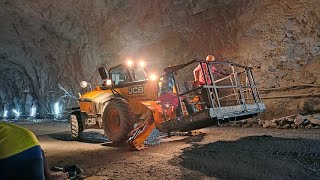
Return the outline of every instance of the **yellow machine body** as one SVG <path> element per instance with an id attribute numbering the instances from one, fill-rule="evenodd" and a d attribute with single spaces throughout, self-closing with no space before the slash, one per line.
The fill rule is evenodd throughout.
<path id="1" fill-rule="evenodd" d="M 106 106 L 109 100 L 118 95 L 113 93 L 116 92 L 121 95 L 121 97 L 127 100 L 135 116 L 136 115 L 143 114 L 146 110 L 145 105 L 142 104 L 141 101 L 148 101 L 152 100 L 156 101 L 158 94 L 158 85 L 156 81 L 148 80 L 141 82 L 137 85 L 135 84 L 123 87 L 114 87 L 114 89 L 108 88 L 104 88 L 98 85 L 94 90 L 84 94 L 80 97 L 79 102 L 81 112 L 90 115 L 102 114 L 105 106 Z"/>

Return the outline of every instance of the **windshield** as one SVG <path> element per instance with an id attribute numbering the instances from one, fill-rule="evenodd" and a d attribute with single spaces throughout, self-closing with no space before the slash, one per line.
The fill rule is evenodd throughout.
<path id="1" fill-rule="evenodd" d="M 147 78 L 147 76 L 144 68 L 143 67 L 135 66 L 129 68 L 129 67 L 123 65 L 110 69 L 110 74 L 114 83 L 114 85 L 128 83 L 128 82 L 132 82 L 146 80 Z"/>

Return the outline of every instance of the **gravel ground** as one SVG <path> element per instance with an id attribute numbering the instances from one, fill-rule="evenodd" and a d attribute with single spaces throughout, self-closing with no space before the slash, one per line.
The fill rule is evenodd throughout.
<path id="1" fill-rule="evenodd" d="M 90 179 L 205 179 L 320 179 L 320 130 L 309 130 L 249 128 L 215 127 L 202 129 L 203 134 L 191 137 L 185 137 L 177 136 L 167 137 L 155 130 L 152 136 L 148 141 L 149 147 L 141 151 L 131 151 L 126 144 L 120 145 L 107 144 L 108 140 L 102 136 L 102 130 L 86 131 L 82 142 L 71 141 L 69 130 L 71 126 L 66 122 L 22 122 L 17 123 L 30 129 L 37 135 L 49 161 L 50 166 L 61 166 L 73 164 L 77 164 L 84 169 L 84 174 Z"/>

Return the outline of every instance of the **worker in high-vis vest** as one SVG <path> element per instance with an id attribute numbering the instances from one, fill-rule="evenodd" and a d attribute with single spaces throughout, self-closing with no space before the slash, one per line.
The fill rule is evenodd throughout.
<path id="1" fill-rule="evenodd" d="M 28 179 L 33 180 L 56 179 L 50 173 L 48 166 L 45 159 L 44 154 L 41 148 L 38 140 L 34 134 L 29 130 L 20 126 L 0 121 L 0 179 Z M 59 174 L 59 179 L 67 179 L 67 174 L 60 176 Z"/>

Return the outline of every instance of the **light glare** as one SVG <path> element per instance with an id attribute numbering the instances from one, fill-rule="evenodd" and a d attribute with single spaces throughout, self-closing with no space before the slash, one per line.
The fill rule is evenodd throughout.
<path id="1" fill-rule="evenodd" d="M 7 116 L 7 112 L 9 111 L 5 110 L 4 113 L 3 117 L 6 118 Z"/>
<path id="2" fill-rule="evenodd" d="M 13 111 L 16 115 L 18 118 L 20 116 L 20 112 L 16 111 L 18 110 L 13 109 Z"/>
<path id="3" fill-rule="evenodd" d="M 127 65 L 130 66 L 134 65 L 133 64 L 133 61 L 130 59 L 127 60 Z"/>
<path id="4" fill-rule="evenodd" d="M 36 107 L 34 106 L 32 106 L 30 112 L 30 116 L 33 117 L 35 116 L 36 112 Z"/>
<path id="5" fill-rule="evenodd" d="M 156 80 L 157 78 L 158 77 L 154 74 L 151 74 L 150 77 L 151 80 Z"/>
<path id="6" fill-rule="evenodd" d="M 139 63 L 140 66 L 143 67 L 145 66 L 145 63 L 142 59 Z"/>
<path id="7" fill-rule="evenodd" d="M 57 101 L 54 105 L 54 112 L 57 116 L 59 113 L 59 103 Z"/>
<path id="8" fill-rule="evenodd" d="M 109 85 L 107 86 L 112 85 L 112 80 L 111 79 L 107 79 L 106 84 Z"/>

